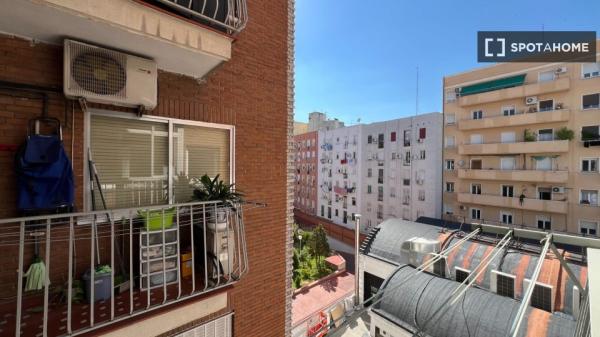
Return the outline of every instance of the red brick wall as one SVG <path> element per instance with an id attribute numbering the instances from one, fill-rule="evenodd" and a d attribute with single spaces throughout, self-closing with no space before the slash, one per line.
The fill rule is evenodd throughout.
<path id="1" fill-rule="evenodd" d="M 318 132 L 314 131 L 294 136 L 295 162 L 295 179 L 294 184 L 295 188 L 294 203 L 294 207 L 299 209 L 306 213 L 312 214 L 316 214 L 317 200 L 318 168 Z"/>
<path id="2" fill-rule="evenodd" d="M 149 114 L 185 119 L 235 125 L 236 129 L 236 183 L 249 199 L 268 203 L 266 208 L 251 210 L 245 213 L 247 241 L 251 271 L 230 292 L 232 306 L 235 311 L 235 336 L 270 336 L 279 337 L 285 335 L 286 293 L 286 205 L 288 128 L 288 2 L 273 0 L 249 0 L 248 5 L 250 21 L 233 46 L 232 59 L 219 67 L 201 83 L 191 78 L 164 72 L 159 72 L 159 106 Z M 0 35 L 0 80 L 62 88 L 62 49 L 58 46 L 31 43 L 25 40 Z M 0 144 L 19 144 L 25 139 L 27 121 L 41 112 L 41 102 L 36 96 L 0 90 Z M 73 128 L 72 102 L 64 99 L 61 94 L 50 94 L 49 114 L 60 119 L 65 124 L 64 139 L 66 149 L 73 160 L 76 179 L 77 206 L 81 209 L 83 197 L 83 114 L 75 104 Z M 14 153 L 3 151 L 0 155 L 0 218 L 16 216 L 13 164 Z M 16 248 L 2 244 L 0 258 L 0 278 L 0 287 L 15 282 Z M 74 149 L 71 154 L 71 138 L 74 134 Z M 3 243 L 10 239 L 2 237 Z"/>

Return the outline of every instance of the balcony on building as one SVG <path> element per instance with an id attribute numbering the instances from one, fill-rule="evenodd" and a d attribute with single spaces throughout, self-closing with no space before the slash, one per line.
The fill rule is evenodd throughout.
<path id="1" fill-rule="evenodd" d="M 523 198 L 522 200 L 518 197 L 504 197 L 500 195 L 479 194 L 463 193 L 458 193 L 457 199 L 459 203 L 472 204 L 497 207 L 518 209 L 541 212 L 545 212 L 563 214 L 567 213 L 568 206 L 566 201 L 552 200 L 547 200 L 528 198 Z"/>
<path id="2" fill-rule="evenodd" d="M 557 76 L 554 80 L 540 82 L 536 81 L 528 83 L 526 80 L 526 74 L 511 76 L 492 80 L 461 87 L 459 90 L 459 97 L 458 101 L 460 106 L 464 107 L 520 98 L 570 90 L 570 78 Z"/>
<path id="3" fill-rule="evenodd" d="M 234 36 L 244 28 L 247 21 L 246 0 L 185 0 L 181 1 L 169 0 L 122 0 L 100 1 L 58 0 L 25 0 L 10 2 L 11 11 L 0 11 L 0 31 L 48 43 L 61 44 L 65 37 L 137 55 L 155 60 L 159 69 L 197 78 L 201 78 L 221 63 L 231 58 L 231 49 Z"/>
<path id="4" fill-rule="evenodd" d="M 459 145 L 459 154 L 464 155 L 488 155 L 511 154 L 523 154 L 546 153 L 561 153 L 569 151 L 569 140 L 551 140 L 549 141 L 539 141 L 521 142 L 501 143 L 469 144 Z"/>
<path id="5" fill-rule="evenodd" d="M 458 174 L 459 178 L 464 179 L 502 181 L 518 181 L 527 182 L 550 183 L 566 183 L 568 180 L 568 171 L 560 170 L 512 170 L 490 169 L 459 169 Z"/>
<path id="6" fill-rule="evenodd" d="M 524 110 L 516 111 L 516 114 L 507 115 L 500 113 L 490 116 L 485 116 L 480 119 L 466 119 L 458 121 L 458 128 L 463 131 L 479 129 L 512 127 L 526 125 L 565 122 L 569 120 L 570 116 L 570 110 L 566 109 L 554 109 L 554 110 L 538 112 L 533 110 L 526 109 Z"/>

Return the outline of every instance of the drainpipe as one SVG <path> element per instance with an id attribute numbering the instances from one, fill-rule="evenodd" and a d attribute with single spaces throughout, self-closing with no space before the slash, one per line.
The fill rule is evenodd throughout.
<path id="1" fill-rule="evenodd" d="M 359 276 L 360 278 L 359 269 L 359 256 L 360 234 L 360 220 L 361 214 L 355 214 L 355 266 L 354 270 L 355 274 L 355 295 L 354 302 L 356 307 L 358 307 L 360 301 L 359 294 Z"/>

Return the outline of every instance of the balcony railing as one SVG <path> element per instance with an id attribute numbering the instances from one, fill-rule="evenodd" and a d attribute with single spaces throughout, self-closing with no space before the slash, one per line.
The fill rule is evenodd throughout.
<path id="1" fill-rule="evenodd" d="M 568 206 L 566 201 L 537 199 L 530 198 L 506 197 L 500 195 L 482 194 L 460 193 L 458 195 L 458 201 L 462 203 L 509 208 L 521 209 L 535 211 L 540 211 L 552 213 L 566 214 Z"/>
<path id="2" fill-rule="evenodd" d="M 502 142 L 491 143 L 469 144 L 459 145 L 459 154 L 464 155 L 500 154 L 516 154 L 539 153 L 555 153 L 568 152 L 569 146 L 569 140 L 552 140 L 550 141 L 515 142 L 500 143 Z"/>
<path id="3" fill-rule="evenodd" d="M 2 334 L 16 336 L 55 336 L 81 334 L 234 284 L 248 272 L 248 261 L 242 204 L 229 206 L 219 202 L 195 202 L 159 206 L 17 218 L 0 220 L 1 236 L 0 241 L 4 247 L 3 254 L 16 257 L 4 261 L 1 293 L 5 300 L 0 305 L 0 315 L 8 319 L 2 327 Z M 46 266 L 27 273 L 25 267 L 32 259 L 38 268 L 41 262 Z"/>
<path id="4" fill-rule="evenodd" d="M 464 119 L 459 121 L 458 126 L 460 130 L 468 130 L 490 128 L 510 127 L 524 125 L 563 122 L 568 121 L 570 117 L 570 110 L 566 109 L 557 109 L 548 111 L 531 113 L 522 110 L 512 115 L 506 115 L 502 114 L 487 116 L 481 119 Z"/>
<path id="5" fill-rule="evenodd" d="M 566 183 L 568 179 L 568 171 L 564 170 L 563 171 L 553 170 L 536 170 L 532 169 L 528 170 L 520 170 L 516 169 L 512 170 L 492 169 L 459 169 L 458 174 L 459 178 L 465 179 L 486 180 L 515 181 L 525 181 L 551 183 Z"/>
<path id="6" fill-rule="evenodd" d="M 224 29 L 229 33 L 236 34 L 243 30 L 246 25 L 248 19 L 246 1 L 244 0 L 145 0 L 149 3 L 154 3 L 177 12 L 179 14 L 220 29 Z"/>

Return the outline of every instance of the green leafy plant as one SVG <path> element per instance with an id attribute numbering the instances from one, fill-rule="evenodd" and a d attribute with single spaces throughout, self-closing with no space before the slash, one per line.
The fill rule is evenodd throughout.
<path id="1" fill-rule="evenodd" d="M 199 178 L 193 178 L 192 183 L 194 187 L 193 196 L 194 200 L 203 201 L 221 201 L 225 203 L 234 203 L 243 201 L 244 196 L 242 192 L 234 189 L 234 184 L 227 184 L 222 180 L 219 179 L 219 175 L 216 175 L 214 179 L 212 179 L 206 174 Z"/>
<path id="2" fill-rule="evenodd" d="M 524 135 L 524 141 L 527 142 L 531 142 L 536 141 L 537 137 L 536 133 L 531 131 L 532 130 L 526 129 L 525 128 Z"/>
<path id="3" fill-rule="evenodd" d="M 563 127 L 556 131 L 556 138 L 559 140 L 572 140 L 574 137 L 574 131 L 565 127 Z"/>

